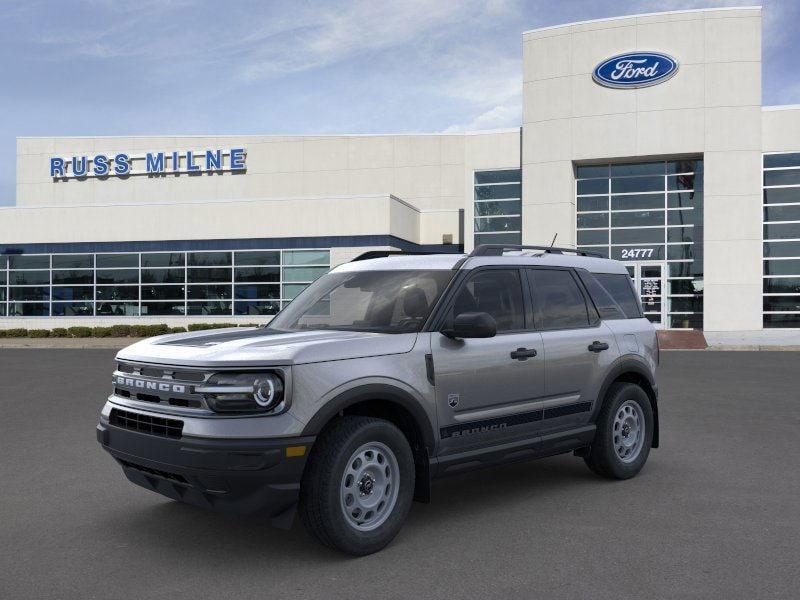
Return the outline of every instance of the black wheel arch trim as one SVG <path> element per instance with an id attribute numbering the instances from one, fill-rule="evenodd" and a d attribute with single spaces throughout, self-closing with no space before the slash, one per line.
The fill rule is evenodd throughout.
<path id="1" fill-rule="evenodd" d="M 655 379 L 646 362 L 641 358 L 628 355 L 620 358 L 612 365 L 598 393 L 598 399 L 592 415 L 592 422 L 596 422 L 597 417 L 610 387 L 616 380 L 628 373 L 633 373 L 644 378 L 648 383 L 650 390 L 645 389 L 651 403 L 654 429 L 651 447 L 659 448 L 658 388 Z"/>
<path id="2" fill-rule="evenodd" d="M 303 431 L 302 435 L 318 435 L 328 422 L 340 412 L 356 404 L 367 401 L 383 401 L 392 402 L 404 408 L 413 418 L 422 436 L 425 445 L 431 452 L 435 446 L 434 430 L 431 421 L 417 399 L 404 390 L 390 384 L 370 383 L 347 390 L 336 396 L 325 404 L 309 421 Z"/>

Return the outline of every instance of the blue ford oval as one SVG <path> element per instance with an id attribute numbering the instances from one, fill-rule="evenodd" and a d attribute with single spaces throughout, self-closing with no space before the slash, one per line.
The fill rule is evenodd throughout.
<path id="1" fill-rule="evenodd" d="M 610 58 L 601 63 L 594 69 L 593 78 L 600 85 L 613 88 L 639 88 L 655 85 L 672 77 L 678 71 L 678 62 L 673 58 L 663 53 L 647 52 L 634 52 L 618 55 Z"/>

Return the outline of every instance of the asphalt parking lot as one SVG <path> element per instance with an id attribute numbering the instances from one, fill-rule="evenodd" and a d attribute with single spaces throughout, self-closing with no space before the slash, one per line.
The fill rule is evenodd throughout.
<path id="1" fill-rule="evenodd" d="M 800 354 L 793 352 L 664 352 L 660 371 L 662 447 L 652 452 L 646 468 L 635 480 L 611 483 L 591 475 L 580 460 L 568 455 L 463 475 L 436 483 L 430 505 L 415 504 L 405 527 L 394 543 L 381 553 L 355 560 L 321 547 L 296 523 L 291 531 L 279 531 L 260 521 L 222 516 L 177 503 L 132 485 L 94 439 L 97 413 L 108 390 L 113 350 L 0 350 L 0 598 L 324 598 L 748 598 L 797 598 L 800 581 Z"/>

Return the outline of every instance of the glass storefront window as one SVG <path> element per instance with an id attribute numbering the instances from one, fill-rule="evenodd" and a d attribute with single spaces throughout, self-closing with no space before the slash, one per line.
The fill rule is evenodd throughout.
<path id="1" fill-rule="evenodd" d="M 234 273 L 235 281 L 237 282 L 280 281 L 280 267 L 265 267 L 261 268 L 257 267 L 244 267 L 242 268 L 235 268 Z"/>
<path id="2" fill-rule="evenodd" d="M 141 316 L 185 316 L 185 306 L 184 302 L 141 302 Z"/>
<path id="3" fill-rule="evenodd" d="M 155 268 L 151 269 L 141 269 L 141 283 L 184 283 L 186 273 L 184 269 L 168 268 Z"/>
<path id="4" fill-rule="evenodd" d="M 763 240 L 763 327 L 768 328 L 800 328 L 800 152 L 788 153 L 764 154 L 763 159 Z"/>
<path id="5" fill-rule="evenodd" d="M 329 252 L 322 250 L 285 250 L 283 253 L 283 265 L 329 265 Z"/>
<path id="6" fill-rule="evenodd" d="M 475 245 L 496 243 L 501 244 L 521 244 L 521 169 L 505 169 L 492 171 L 475 171 L 474 176 L 474 209 L 473 232 Z"/>
<path id="7" fill-rule="evenodd" d="M 86 300 L 91 301 L 93 298 L 93 286 L 52 286 L 52 300 L 57 301 L 61 300 L 63 301 Z"/>
<path id="8" fill-rule="evenodd" d="M 53 255 L 52 260 L 52 269 L 92 269 L 94 266 L 94 256 L 90 254 L 84 254 L 82 255 Z"/>
<path id="9" fill-rule="evenodd" d="M 8 307 L 8 316 L 21 316 L 25 317 L 34 316 L 49 316 L 49 303 L 22 302 L 9 302 Z"/>
<path id="10" fill-rule="evenodd" d="M 187 271 L 187 279 L 188 283 L 200 283 L 231 282 L 231 268 L 189 268 Z"/>
<path id="11" fill-rule="evenodd" d="M 280 309 L 280 302 L 259 302 L 252 301 L 248 302 L 235 302 L 235 315 L 246 315 L 259 316 L 274 315 L 278 313 Z"/>
<path id="12" fill-rule="evenodd" d="M 505 170 L 482 171 L 475 171 L 475 184 L 479 185 L 484 184 L 513 183 L 521 183 L 521 170 L 517 169 L 503 169 Z"/>
<path id="13" fill-rule="evenodd" d="M 325 267 L 284 267 L 283 272 L 283 280 L 289 282 L 305 282 L 309 283 L 315 281 L 329 270 Z"/>
<path id="14" fill-rule="evenodd" d="M 51 255 L 0 255 L 0 316 L 108 316 L 271 315 L 330 268 L 330 251 L 326 249 L 238 250 L 231 251 L 55 254 Z"/>
<path id="15" fill-rule="evenodd" d="M 96 284 L 133 284 L 139 282 L 139 271 L 136 269 L 110 269 L 106 270 L 96 270 Z"/>
<path id="16" fill-rule="evenodd" d="M 276 265 L 280 264 L 280 251 L 242 251 L 235 253 L 235 262 L 237 266 L 249 266 Z M 327 251 L 324 259 L 324 263 L 328 262 Z"/>
<path id="17" fill-rule="evenodd" d="M 71 317 L 82 316 L 94 316 L 94 307 L 92 302 L 52 302 L 52 316 L 67 316 Z"/>
<path id="18" fill-rule="evenodd" d="M 187 289 L 187 300 L 222 300 L 231 298 L 231 285 L 190 285 Z"/>
<path id="19" fill-rule="evenodd" d="M 221 301 L 217 302 L 187 302 L 187 315 L 194 315 L 209 316 L 230 315 L 231 313 L 231 302 L 227 301 L 226 302 Z"/>
<path id="20" fill-rule="evenodd" d="M 58 271 L 54 270 L 52 273 L 52 281 L 53 285 L 66 284 L 90 284 L 94 283 L 94 270 L 74 270 Z"/>
<path id="21" fill-rule="evenodd" d="M 280 300 L 280 285 L 236 285 L 234 288 L 234 297 L 237 299 L 261 299 Z"/>
<path id="22" fill-rule="evenodd" d="M 50 255 L 11 255 L 9 258 L 9 269 L 15 270 L 20 269 L 50 269 Z"/>
<path id="23" fill-rule="evenodd" d="M 10 271 L 8 279 L 10 285 L 48 285 L 50 282 L 50 272 L 45 270 L 43 271 Z"/>
<path id="24" fill-rule="evenodd" d="M 166 285 L 158 286 L 150 285 L 144 286 L 141 287 L 141 295 L 142 301 L 159 300 L 183 300 L 185 297 L 185 286 L 181 285 Z"/>
<path id="25" fill-rule="evenodd" d="M 506 200 L 482 202 L 476 202 L 474 206 L 475 210 L 475 217 L 505 216 L 510 215 L 521 215 L 521 200 L 511 199 L 513 200 Z"/>
<path id="26" fill-rule="evenodd" d="M 667 327 L 702 327 L 702 303 L 703 277 L 702 254 L 703 232 L 703 163 L 701 159 L 674 160 L 575 166 L 577 246 L 628 263 L 657 263 L 662 265 L 666 296 L 650 306 L 653 319 Z"/>
<path id="27" fill-rule="evenodd" d="M 139 316 L 139 306 L 138 302 L 114 302 L 98 301 L 96 304 L 96 316 Z"/>
<path id="28" fill-rule="evenodd" d="M 9 287 L 9 299 L 13 301 L 36 301 L 49 300 L 50 294 L 50 287 Z"/>
<path id="29" fill-rule="evenodd" d="M 139 254 L 121 253 L 119 254 L 100 254 L 96 255 L 96 266 L 98 269 L 103 268 L 122 268 L 131 267 L 135 268 L 139 267 Z"/>
<path id="30" fill-rule="evenodd" d="M 96 299 L 99 300 L 111 301 L 132 300 L 138 300 L 139 292 L 139 288 L 136 286 L 97 286 L 96 291 Z"/>
<path id="31" fill-rule="evenodd" d="M 185 253 L 143 253 L 141 256 L 141 268 L 148 268 L 182 267 L 185 265 Z"/>
<path id="32" fill-rule="evenodd" d="M 207 267 L 218 266 L 226 266 L 231 265 L 231 252 L 188 252 L 187 262 L 189 266 L 203 266 Z"/>

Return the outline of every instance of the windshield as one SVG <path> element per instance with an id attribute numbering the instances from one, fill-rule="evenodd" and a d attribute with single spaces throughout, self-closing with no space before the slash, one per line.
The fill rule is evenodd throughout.
<path id="1" fill-rule="evenodd" d="M 404 333 L 419 332 L 435 303 L 454 274 L 452 270 L 425 271 L 421 270 L 390 270 L 384 271 L 331 272 L 323 276 L 306 289 L 271 321 L 268 328 L 286 331 L 329 329 L 388 333 Z"/>

